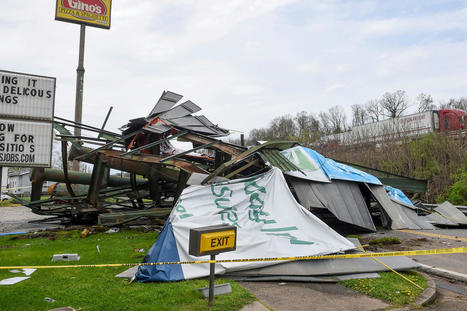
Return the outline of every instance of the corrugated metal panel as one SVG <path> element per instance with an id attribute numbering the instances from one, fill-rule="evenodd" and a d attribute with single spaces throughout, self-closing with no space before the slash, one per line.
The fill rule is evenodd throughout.
<path id="1" fill-rule="evenodd" d="M 190 115 L 190 114 L 195 113 L 201 110 L 201 108 L 192 102 L 191 101 L 187 101 L 177 106 L 164 113 L 159 116 L 162 119 L 167 119 L 169 120 L 175 118 L 179 118 Z"/>
<path id="2" fill-rule="evenodd" d="M 170 131 L 171 128 L 168 126 L 161 123 L 157 123 L 153 125 L 150 125 L 144 128 L 145 131 L 151 132 L 159 134 L 165 133 L 169 131 Z"/>
<path id="3" fill-rule="evenodd" d="M 296 165 L 291 162 L 281 154 L 279 150 L 273 149 L 266 149 L 266 148 L 260 151 L 260 152 L 268 162 L 270 162 L 273 166 L 277 167 L 283 172 L 300 170 Z"/>
<path id="4" fill-rule="evenodd" d="M 202 116 L 201 117 L 197 116 L 186 116 L 184 117 L 172 119 L 165 121 L 175 126 L 181 127 L 185 129 L 211 135 L 224 135 L 228 132 L 217 127 L 208 120 L 208 122 L 204 122 L 207 118 Z"/>
<path id="5" fill-rule="evenodd" d="M 375 198 L 386 214 L 391 220 L 391 229 L 400 229 L 404 228 L 413 229 L 433 229 L 435 228 L 432 224 L 428 222 L 426 218 L 418 216 L 414 210 L 405 207 L 391 200 L 388 196 L 383 186 L 366 184 L 369 189 Z"/>
<path id="6" fill-rule="evenodd" d="M 400 189 L 404 191 L 425 193 L 427 189 L 427 179 L 413 178 L 403 176 L 376 169 L 353 163 L 343 161 L 336 159 L 332 159 L 338 162 L 351 166 L 375 176 L 385 185 L 388 185 Z"/>
<path id="7" fill-rule="evenodd" d="M 148 118 L 152 117 L 160 113 L 170 110 L 183 96 L 169 91 L 164 91 L 155 106 L 151 111 L 148 116 Z"/>
<path id="8" fill-rule="evenodd" d="M 319 193 L 319 197 L 321 197 L 325 200 L 321 202 L 327 208 L 341 221 L 373 231 L 376 231 L 376 229 L 360 189 L 358 183 L 338 180 L 335 180 L 331 183 L 308 182 L 315 193 Z"/>
<path id="9" fill-rule="evenodd" d="M 318 195 L 320 195 L 318 191 L 316 194 L 313 188 L 310 184 L 311 183 L 293 178 L 288 178 L 294 189 L 300 203 L 304 207 L 309 210 L 312 208 L 327 208 L 320 202 L 324 202 L 324 198 L 319 199 Z"/>
<path id="10" fill-rule="evenodd" d="M 373 231 L 376 231 L 376 229 L 360 189 L 357 183 L 335 180 L 331 183 L 323 183 L 294 179 L 290 180 L 294 188 L 301 205 L 309 209 L 310 207 L 319 208 L 327 208 L 335 217 L 341 221 Z"/>
<path id="11" fill-rule="evenodd" d="M 315 276 L 338 275 L 354 273 L 363 273 L 389 271 L 386 267 L 382 265 L 370 258 L 353 258 L 345 259 L 340 259 L 313 260 L 307 261 L 295 261 L 259 268 L 229 273 L 229 275 L 242 276 L 278 276 L 282 275 L 305 276 Z M 401 256 L 395 257 L 380 257 L 379 260 L 393 269 L 398 270 L 408 270 L 418 268 L 420 265 L 408 257 Z M 350 251 L 346 253 L 360 253 L 360 251 Z"/>
<path id="12" fill-rule="evenodd" d="M 440 214 L 444 216 L 449 220 L 457 222 L 461 224 L 467 224 L 467 218 L 463 213 L 463 212 L 458 209 L 453 205 L 449 202 L 444 202 L 444 203 L 435 208 L 434 210 Z"/>
<path id="13" fill-rule="evenodd" d="M 456 227 L 460 225 L 456 222 L 454 222 L 438 214 L 429 214 L 427 215 L 422 217 L 428 222 L 435 225 L 450 226 L 454 226 Z"/>

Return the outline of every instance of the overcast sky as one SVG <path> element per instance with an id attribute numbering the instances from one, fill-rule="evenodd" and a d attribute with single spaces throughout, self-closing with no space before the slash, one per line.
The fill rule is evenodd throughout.
<path id="1" fill-rule="evenodd" d="M 164 89 L 184 95 L 204 109 L 200 112 L 222 127 L 246 132 L 256 127 L 265 127 L 275 117 L 305 110 L 316 114 L 338 104 L 345 108 L 380 97 L 386 91 L 405 90 L 412 102 L 420 92 L 431 94 L 436 102 L 467 95 L 467 1 L 395 0 L 352 1 L 234 0 L 138 0 L 114 0 L 112 6 L 112 24 L 110 30 L 87 27 L 86 37 L 83 121 L 89 125 L 100 126 L 109 107 L 115 107 L 107 128 L 114 131 L 132 118 L 147 116 Z M 1 0 L 0 19 L 0 69 L 56 77 L 57 83 L 55 115 L 73 120 L 79 34 L 79 25 L 54 20 L 55 0 Z"/>

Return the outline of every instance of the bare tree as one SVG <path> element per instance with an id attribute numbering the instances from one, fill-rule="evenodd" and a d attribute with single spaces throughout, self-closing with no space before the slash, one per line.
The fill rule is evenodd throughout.
<path id="1" fill-rule="evenodd" d="M 376 122 L 380 121 L 383 117 L 383 110 L 380 104 L 379 100 L 374 99 L 369 101 L 368 102 L 365 107 L 366 112 L 368 117 L 372 122 Z"/>
<path id="2" fill-rule="evenodd" d="M 355 104 L 351 106 L 352 112 L 352 126 L 357 126 L 362 125 L 366 123 L 368 119 L 368 115 L 366 110 L 364 106 L 357 104 Z"/>
<path id="3" fill-rule="evenodd" d="M 303 111 L 296 114 L 295 119 L 296 126 L 298 133 L 298 137 L 300 142 L 306 145 L 318 140 L 321 134 L 320 131 L 320 122 L 313 114 Z"/>
<path id="4" fill-rule="evenodd" d="M 398 90 L 392 93 L 386 92 L 380 102 L 381 106 L 387 113 L 386 115 L 391 118 L 395 118 L 400 116 L 408 107 L 408 102 L 406 92 L 402 90 Z"/>
<path id="5" fill-rule="evenodd" d="M 463 97 L 462 97 L 458 99 L 451 98 L 447 103 L 441 103 L 440 106 L 441 109 L 457 109 L 467 111 L 467 98 Z"/>
<path id="6" fill-rule="evenodd" d="M 428 94 L 420 93 L 417 97 L 418 108 L 418 112 L 422 112 L 429 111 L 436 109 L 436 105 L 434 103 L 433 105 L 433 100 L 432 96 Z"/>
<path id="7" fill-rule="evenodd" d="M 298 135 L 300 136 L 306 132 L 319 132 L 319 121 L 313 114 L 304 111 L 297 113 L 294 120 L 295 120 L 297 131 L 298 129 Z"/>
<path id="8" fill-rule="evenodd" d="M 347 117 L 342 107 L 340 106 L 335 106 L 329 109 L 330 121 L 333 127 L 333 132 L 336 133 L 340 133 L 346 130 L 347 126 L 346 124 L 347 122 Z"/>
<path id="9" fill-rule="evenodd" d="M 322 131 L 327 134 L 331 134 L 340 133 L 346 130 L 346 124 L 347 118 L 344 111 L 342 107 L 338 106 L 334 106 L 329 109 L 328 112 L 320 112 L 319 115 L 321 126 Z"/>
<path id="10" fill-rule="evenodd" d="M 330 117 L 328 113 L 326 112 L 321 112 L 319 113 L 320 125 L 321 131 L 326 134 L 331 134 L 332 132 L 332 126 L 330 121 Z"/>
<path id="11" fill-rule="evenodd" d="M 258 129 L 254 129 L 250 131 L 248 138 L 251 141 L 249 142 L 256 141 L 269 140 L 274 138 L 272 134 L 272 131 L 268 128 L 260 128 Z"/>
<path id="12" fill-rule="evenodd" d="M 287 139 L 291 136 L 295 136 L 296 132 L 296 127 L 293 119 L 290 115 L 286 115 L 284 116 L 278 117 L 272 120 L 270 126 L 271 131 L 272 129 L 273 136 L 274 138 L 283 139 Z"/>
<path id="13" fill-rule="evenodd" d="M 300 111 L 302 112 L 297 113 L 294 120 L 295 120 L 297 129 L 298 131 L 298 136 L 300 136 L 308 129 L 309 125 L 309 114 L 306 112 L 304 111 Z"/>

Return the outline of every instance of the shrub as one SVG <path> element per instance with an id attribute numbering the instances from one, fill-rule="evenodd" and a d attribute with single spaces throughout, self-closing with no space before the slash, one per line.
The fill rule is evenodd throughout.
<path id="1" fill-rule="evenodd" d="M 438 197 L 438 203 L 442 203 L 444 201 L 448 201 L 455 205 L 467 205 L 467 172 L 464 171 L 460 173 L 453 176 L 455 183 L 447 188 L 446 192 Z"/>

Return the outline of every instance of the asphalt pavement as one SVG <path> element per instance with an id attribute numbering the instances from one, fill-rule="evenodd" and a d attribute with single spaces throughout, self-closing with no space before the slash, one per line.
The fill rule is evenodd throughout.
<path id="1" fill-rule="evenodd" d="M 30 221 L 42 220 L 50 217 L 51 216 L 46 216 L 34 214 L 31 209 L 24 206 L 10 206 L 6 207 L 0 207 L 0 233 L 28 232 L 44 229 L 49 229 L 58 227 L 56 225 L 44 224 L 30 223 Z"/>
<path id="2" fill-rule="evenodd" d="M 375 233 L 359 235 L 366 240 L 371 239 L 385 237 L 397 237 L 401 239 L 403 243 L 389 246 L 384 246 L 383 249 L 388 250 L 412 250 L 433 249 L 444 248 L 467 247 L 467 229 L 439 229 L 435 230 L 409 230 L 415 233 L 411 233 L 395 230 L 388 230 Z M 446 254 L 436 255 L 410 256 L 415 260 L 420 263 L 464 274 L 467 274 L 467 254 L 462 253 L 460 254 Z M 440 235 L 444 235 L 452 237 L 452 239 L 441 237 L 434 237 L 430 234 Z M 431 235 L 422 234 L 427 233 Z"/>

